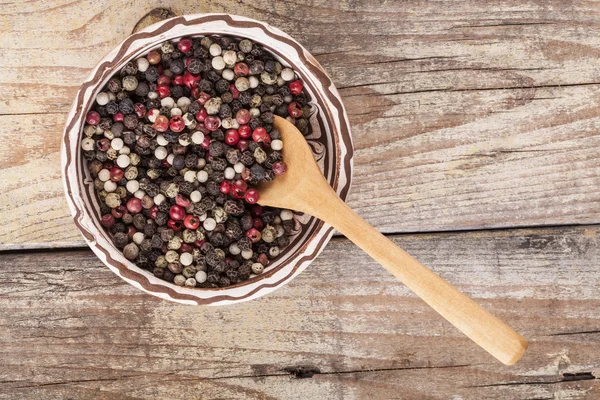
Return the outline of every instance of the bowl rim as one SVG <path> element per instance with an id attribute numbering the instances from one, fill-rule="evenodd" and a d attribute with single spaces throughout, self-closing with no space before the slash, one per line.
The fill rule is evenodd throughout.
<path id="1" fill-rule="evenodd" d="M 106 241 L 103 228 L 98 229 L 98 221 L 87 208 L 81 188 L 86 182 L 78 177 L 78 163 L 84 164 L 79 149 L 83 120 L 97 93 L 108 79 L 127 62 L 138 57 L 166 40 L 171 40 L 184 36 L 220 34 L 249 38 L 259 43 L 292 66 L 305 80 L 309 77 L 319 98 L 310 101 L 319 101 L 323 112 L 318 119 L 319 124 L 327 124 L 330 130 L 329 137 L 333 137 L 335 154 L 329 157 L 333 163 L 331 183 L 343 200 L 348 194 L 352 178 L 353 160 L 353 147 L 347 115 L 339 94 L 329 77 L 317 60 L 301 45 L 282 31 L 267 24 L 250 18 L 228 14 L 212 13 L 179 16 L 158 22 L 127 37 L 98 62 L 78 91 L 66 122 L 61 149 L 61 167 L 64 190 L 74 221 L 89 246 L 107 267 L 127 282 L 148 293 L 168 300 L 189 304 L 226 305 L 253 299 L 266 294 L 284 285 L 305 269 L 320 253 L 333 235 L 333 228 L 314 218 L 307 224 L 310 233 L 288 258 L 266 273 L 233 286 L 215 289 L 185 288 L 155 277 L 126 259 L 110 240 Z M 290 62 L 279 48 L 287 48 L 298 61 Z M 281 276 L 273 277 L 286 269 L 291 270 Z"/>

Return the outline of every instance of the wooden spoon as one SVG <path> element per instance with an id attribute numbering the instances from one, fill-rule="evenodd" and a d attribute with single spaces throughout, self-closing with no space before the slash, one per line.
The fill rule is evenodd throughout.
<path id="1" fill-rule="evenodd" d="M 275 117 L 274 126 L 280 131 L 284 145 L 283 151 L 287 172 L 261 187 L 259 201 L 260 205 L 289 209 L 305 213 L 318 218 L 333 226 L 377 261 L 447 320 L 472 340 L 504 364 L 512 365 L 521 358 L 527 347 L 527 341 L 510 327 L 492 315 L 396 245 L 361 218 L 339 198 L 323 176 L 305 139 L 295 126 L 283 118 Z"/>

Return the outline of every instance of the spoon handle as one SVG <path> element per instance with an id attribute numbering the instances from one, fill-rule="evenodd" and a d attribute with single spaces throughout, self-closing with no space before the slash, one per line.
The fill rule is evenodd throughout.
<path id="1" fill-rule="evenodd" d="M 504 364 L 512 365 L 522 357 L 527 347 L 527 341 L 510 327 L 484 309 L 472 300 L 403 250 L 365 221 L 349 207 L 331 190 L 329 196 L 318 196 L 305 211 L 329 223 L 383 266 L 442 316 L 472 340 Z"/>

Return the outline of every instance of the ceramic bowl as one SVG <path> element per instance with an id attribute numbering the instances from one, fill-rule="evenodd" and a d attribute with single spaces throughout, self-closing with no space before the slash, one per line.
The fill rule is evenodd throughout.
<path id="1" fill-rule="evenodd" d="M 328 181 L 343 200 L 347 196 L 351 180 L 353 150 L 348 119 L 339 94 L 323 68 L 309 52 L 287 34 L 262 22 L 243 17 L 225 14 L 197 14 L 172 18 L 153 25 L 128 37 L 100 61 L 78 91 L 66 124 L 62 146 L 62 175 L 68 203 L 76 225 L 93 251 L 110 270 L 135 287 L 161 298 L 186 304 L 225 305 L 253 299 L 271 292 L 287 283 L 307 267 L 323 249 L 333 234 L 333 229 L 319 220 L 300 214 L 296 216 L 296 227 L 289 246 L 261 274 L 241 283 L 226 288 L 206 289 L 181 287 L 155 277 L 151 272 L 141 269 L 124 257 L 121 251 L 114 246 L 108 234 L 100 224 L 99 204 L 93 188 L 93 182 L 81 153 L 80 145 L 85 117 L 96 96 L 112 75 L 128 62 L 144 55 L 165 41 L 185 36 L 224 35 L 250 39 L 261 44 L 279 58 L 282 64 L 292 67 L 305 83 L 305 89 L 310 97 L 313 111 L 310 118 L 312 133 L 307 139 Z"/>

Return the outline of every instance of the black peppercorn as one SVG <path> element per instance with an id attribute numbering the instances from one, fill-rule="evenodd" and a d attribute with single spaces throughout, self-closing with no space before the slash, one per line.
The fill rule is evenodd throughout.
<path id="1" fill-rule="evenodd" d="M 229 104 L 230 103 L 234 100 L 233 96 L 230 92 L 226 92 L 221 95 L 221 100 L 222 98 L 223 103 Z"/>
<path id="2" fill-rule="evenodd" d="M 170 90 L 171 92 L 171 96 L 178 98 L 179 97 L 183 97 L 184 95 L 184 87 L 180 86 L 171 86 Z"/>
<path id="3" fill-rule="evenodd" d="M 212 157 L 218 157 L 222 156 L 225 152 L 225 147 L 224 143 L 216 141 L 214 141 L 210 143 L 209 148 L 209 152 Z"/>
<path id="4" fill-rule="evenodd" d="M 243 164 L 248 167 L 254 164 L 255 160 L 253 155 L 250 151 L 246 151 L 241 154 L 240 161 Z"/>
<path id="5" fill-rule="evenodd" d="M 177 59 L 173 60 L 170 66 L 171 71 L 175 74 L 178 75 L 182 73 L 183 73 L 185 67 L 182 59 Z"/>
<path id="6" fill-rule="evenodd" d="M 227 161 L 224 159 L 219 157 L 215 157 L 211 162 L 211 167 L 212 167 L 214 171 L 224 171 L 227 166 Z"/>
<path id="7" fill-rule="evenodd" d="M 227 92 L 229 89 L 229 82 L 223 79 L 221 79 L 217 81 L 214 87 L 217 92 L 217 93 L 221 94 Z"/>
<path id="8" fill-rule="evenodd" d="M 163 212 L 158 212 L 155 219 L 156 224 L 160 226 L 164 226 L 167 222 L 169 218 L 168 214 Z"/>
<path id="9" fill-rule="evenodd" d="M 240 93 L 238 98 L 239 102 L 243 105 L 246 105 L 250 103 L 252 96 L 252 95 L 250 92 L 246 91 Z"/>
<path id="10" fill-rule="evenodd" d="M 179 184 L 179 192 L 187 196 L 189 196 L 195 189 L 194 185 L 190 182 L 184 181 Z"/>
<path id="11" fill-rule="evenodd" d="M 227 104 L 222 104 L 219 110 L 219 117 L 223 119 L 228 118 L 232 116 L 232 112 L 231 107 Z"/>
<path id="12" fill-rule="evenodd" d="M 213 181 L 210 181 L 206 183 L 207 192 L 212 196 L 216 196 L 219 192 L 220 194 L 220 186 L 217 182 Z"/>
<path id="13" fill-rule="evenodd" d="M 115 246 L 121 249 L 125 247 L 127 245 L 128 241 L 128 237 L 126 233 L 122 232 L 118 232 L 114 234 L 113 239 Z"/>
<path id="14" fill-rule="evenodd" d="M 120 101 L 119 106 L 119 111 L 126 115 L 134 112 L 134 105 L 132 100 L 128 98 L 127 98 Z"/>
<path id="15" fill-rule="evenodd" d="M 180 170 L 184 168 L 185 168 L 185 157 L 182 155 L 175 155 L 173 159 L 172 165 L 175 169 Z"/>

